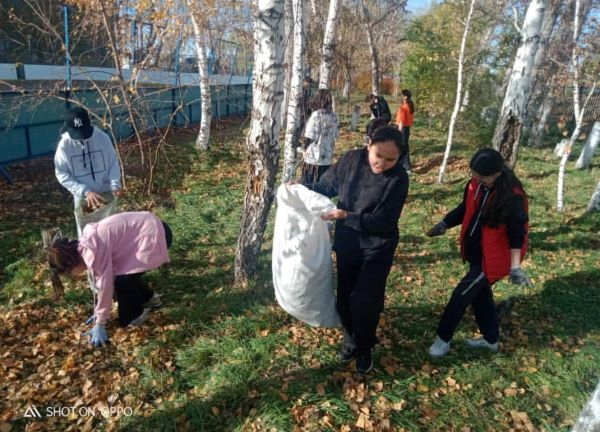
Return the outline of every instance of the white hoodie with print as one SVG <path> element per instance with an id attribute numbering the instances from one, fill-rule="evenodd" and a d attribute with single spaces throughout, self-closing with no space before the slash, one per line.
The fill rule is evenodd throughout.
<path id="1" fill-rule="evenodd" d="M 109 136 L 101 130 L 95 127 L 92 136 L 86 140 L 75 140 L 71 138 L 68 132 L 63 133 L 57 147 L 54 160 L 55 166 L 55 173 L 58 180 L 74 197 L 76 203 L 89 192 L 104 193 L 121 189 L 121 175 L 120 166 L 115 149 Z"/>

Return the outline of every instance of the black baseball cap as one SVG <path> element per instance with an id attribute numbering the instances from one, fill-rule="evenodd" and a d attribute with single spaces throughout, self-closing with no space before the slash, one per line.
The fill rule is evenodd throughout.
<path id="1" fill-rule="evenodd" d="M 75 107 L 68 110 L 65 116 L 65 127 L 71 138 L 76 140 L 89 139 L 93 133 L 93 127 L 91 124 L 87 110 L 81 107 Z"/>

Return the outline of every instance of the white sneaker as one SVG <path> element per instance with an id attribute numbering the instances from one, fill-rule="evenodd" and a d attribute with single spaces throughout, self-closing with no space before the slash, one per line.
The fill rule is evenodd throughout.
<path id="1" fill-rule="evenodd" d="M 129 326 L 136 327 L 141 326 L 146 320 L 150 311 L 150 308 L 144 308 L 142 314 L 133 320 L 129 323 Z"/>
<path id="2" fill-rule="evenodd" d="M 428 352 L 429 352 L 430 356 L 435 357 L 441 357 L 448 353 L 450 349 L 450 342 L 446 342 L 442 340 L 439 336 L 437 336 L 433 343 L 429 348 Z"/>
<path id="3" fill-rule="evenodd" d="M 474 348 L 485 348 L 493 352 L 498 352 L 499 350 L 499 342 L 492 344 L 488 342 L 482 337 L 478 338 L 467 339 L 465 342 L 471 347 Z"/>

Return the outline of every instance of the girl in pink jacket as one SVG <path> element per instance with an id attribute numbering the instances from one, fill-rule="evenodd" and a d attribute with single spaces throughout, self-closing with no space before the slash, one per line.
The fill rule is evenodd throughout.
<path id="1" fill-rule="evenodd" d="M 109 340 L 104 326 L 109 319 L 113 296 L 117 299 L 119 324 L 123 327 L 130 325 L 140 325 L 145 319 L 150 306 L 157 306 L 161 300 L 141 280 L 142 273 L 157 268 L 170 261 L 167 250 L 172 242 L 172 234 L 169 226 L 149 212 L 127 212 L 113 215 L 98 222 L 86 225 L 80 240 L 58 239 L 50 245 L 47 252 L 50 265 L 58 274 L 66 274 L 72 277 L 83 276 L 88 269 L 93 275 L 98 292 L 98 298 L 94 311 L 95 325 L 88 334 L 93 345 L 102 345 Z"/>

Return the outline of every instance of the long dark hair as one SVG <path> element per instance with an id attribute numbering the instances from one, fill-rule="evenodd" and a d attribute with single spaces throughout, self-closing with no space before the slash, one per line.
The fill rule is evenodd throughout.
<path id="1" fill-rule="evenodd" d="M 494 183 L 493 190 L 490 201 L 486 205 L 482 213 L 482 218 L 486 225 L 493 227 L 498 227 L 499 225 L 507 222 L 511 212 L 512 201 L 520 195 L 515 193 L 515 189 L 521 191 L 523 199 L 527 197 L 521 182 L 514 173 L 508 166 L 504 165 L 500 175 Z"/>
<path id="2" fill-rule="evenodd" d="M 47 259 L 53 273 L 58 274 L 64 274 L 69 272 L 78 265 L 84 262 L 78 250 L 79 240 L 70 240 L 65 237 L 54 241 L 54 242 L 47 247 Z"/>
<path id="3" fill-rule="evenodd" d="M 402 95 L 406 97 L 407 97 L 406 103 L 409 105 L 410 113 L 413 114 L 415 110 L 414 103 L 412 100 L 412 96 L 411 91 L 407 89 L 403 89 L 401 92 Z"/>
<path id="4" fill-rule="evenodd" d="M 323 109 L 328 111 L 332 111 L 332 96 L 330 90 L 326 89 L 319 89 L 316 93 L 312 101 L 312 107 L 314 110 Z"/>

